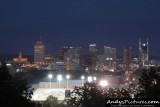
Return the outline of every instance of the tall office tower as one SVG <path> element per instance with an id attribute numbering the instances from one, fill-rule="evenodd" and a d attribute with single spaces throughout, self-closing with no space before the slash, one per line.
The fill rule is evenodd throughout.
<path id="1" fill-rule="evenodd" d="M 69 47 L 65 46 L 61 48 L 60 48 L 59 52 L 60 60 L 63 61 L 65 60 L 65 56 L 69 49 Z"/>
<path id="2" fill-rule="evenodd" d="M 126 70 L 129 70 L 129 65 L 131 64 L 132 60 L 132 48 L 130 47 L 126 47 L 125 49 L 124 47 L 123 60 L 123 64 L 124 62 L 126 66 Z"/>
<path id="3" fill-rule="evenodd" d="M 79 65 L 80 57 L 80 53 L 81 47 L 70 47 L 68 51 L 69 58 L 72 63 L 78 63 Z"/>
<path id="4" fill-rule="evenodd" d="M 111 64 L 112 66 L 114 62 L 115 64 L 116 60 L 116 48 L 112 48 L 109 46 L 104 46 L 104 54 L 106 58 L 106 61 L 110 68 Z"/>
<path id="5" fill-rule="evenodd" d="M 97 53 L 98 50 L 96 44 L 90 44 L 89 47 L 89 52 L 92 53 Z"/>
<path id="6" fill-rule="evenodd" d="M 113 59 L 113 61 L 116 61 L 116 48 L 112 48 L 112 55 L 111 55 Z"/>
<path id="7" fill-rule="evenodd" d="M 116 58 L 116 48 L 112 48 L 109 46 L 104 46 L 104 55 L 105 55 L 107 60 L 114 60 L 115 62 Z"/>
<path id="8" fill-rule="evenodd" d="M 66 63 L 68 62 L 73 63 L 77 63 L 78 65 L 80 58 L 80 49 L 82 48 L 78 47 L 69 47 L 67 48 L 66 46 L 65 51 L 63 55 L 65 64 Z"/>
<path id="9" fill-rule="evenodd" d="M 92 66 L 94 67 L 95 66 L 98 59 L 98 50 L 96 44 L 90 44 L 89 47 L 89 51 L 91 58 Z"/>
<path id="10" fill-rule="evenodd" d="M 146 63 L 149 59 L 149 47 L 148 40 L 147 38 L 147 43 L 142 43 L 140 39 L 139 40 L 139 60 L 141 64 L 142 62 L 142 65 L 145 65 L 145 61 Z"/>
<path id="11" fill-rule="evenodd" d="M 41 41 L 37 41 L 34 46 L 34 63 L 39 64 L 43 64 L 45 62 L 45 58 L 44 60 L 45 56 L 45 46 L 43 42 Z"/>

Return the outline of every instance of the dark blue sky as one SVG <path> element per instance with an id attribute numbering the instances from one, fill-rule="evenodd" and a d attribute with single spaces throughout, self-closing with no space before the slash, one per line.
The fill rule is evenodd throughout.
<path id="1" fill-rule="evenodd" d="M 5 0 L 1 0 L 0 3 L 0 53 L 17 53 L 21 50 L 24 54 L 33 54 L 33 46 L 36 41 L 39 40 L 40 36 L 46 45 L 47 52 L 56 53 L 59 47 L 66 45 L 73 46 L 81 46 L 83 52 L 88 52 L 88 43 L 96 43 L 101 50 L 103 50 L 103 45 L 107 44 L 113 47 L 117 47 L 118 53 L 122 53 L 122 49 L 128 46 L 132 46 L 134 51 L 138 51 L 138 40 L 140 37 L 145 41 L 148 36 L 149 40 L 150 46 L 150 51 L 152 55 L 160 55 L 160 49 L 159 45 L 160 39 L 160 0 Z"/>

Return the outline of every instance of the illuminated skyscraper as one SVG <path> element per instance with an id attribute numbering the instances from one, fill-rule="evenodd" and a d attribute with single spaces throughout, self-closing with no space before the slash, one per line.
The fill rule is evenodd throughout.
<path id="1" fill-rule="evenodd" d="M 89 47 L 89 52 L 92 53 L 97 53 L 98 49 L 97 51 L 97 47 L 96 44 L 90 44 Z"/>
<path id="2" fill-rule="evenodd" d="M 72 63 L 79 63 L 80 58 L 79 60 L 80 56 L 80 51 L 81 47 L 65 47 L 61 48 L 61 51 L 60 51 L 63 56 L 63 60 L 65 63 L 69 63 L 67 62 Z"/>
<path id="3" fill-rule="evenodd" d="M 147 43 L 141 43 L 141 40 L 139 40 L 139 60 L 142 64 L 143 66 L 145 63 L 146 62 L 149 60 L 149 47 L 148 40 L 147 38 Z"/>
<path id="4" fill-rule="evenodd" d="M 72 63 L 79 63 L 80 57 L 80 53 L 81 47 L 70 47 L 68 51 L 69 56 Z"/>
<path id="5" fill-rule="evenodd" d="M 113 48 L 109 46 L 104 46 L 104 53 L 106 62 L 110 68 L 113 64 L 115 67 L 116 57 L 116 48 Z"/>
<path id="6" fill-rule="evenodd" d="M 95 66 L 98 59 L 98 50 L 96 44 L 90 44 L 89 47 L 89 52 L 91 57 L 91 61 L 93 68 Z"/>
<path id="7" fill-rule="evenodd" d="M 109 46 L 104 46 L 104 55 L 105 55 L 107 60 L 116 60 L 116 48 L 112 48 Z"/>
<path id="8" fill-rule="evenodd" d="M 42 41 L 37 41 L 34 46 L 34 63 L 39 64 L 43 64 L 45 61 L 45 46 Z"/>

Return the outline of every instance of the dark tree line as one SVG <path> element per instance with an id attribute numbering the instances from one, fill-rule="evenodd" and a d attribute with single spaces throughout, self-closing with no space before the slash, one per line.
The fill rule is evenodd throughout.
<path id="1" fill-rule="evenodd" d="M 28 85 L 27 81 L 23 80 L 19 80 L 11 76 L 9 73 L 5 63 L 3 63 L 0 67 L 0 106 L 3 107 L 35 107 L 35 104 L 32 100 L 31 102 L 31 97 L 33 93 L 33 89 L 31 89 Z"/>
<path id="2" fill-rule="evenodd" d="M 136 92 L 137 92 L 135 96 L 137 98 L 160 98 L 160 68 L 151 68 L 147 70 L 145 69 L 142 70 L 139 80 L 138 88 L 136 88 Z"/>
<path id="3" fill-rule="evenodd" d="M 124 88 L 120 89 L 116 88 L 100 87 L 100 86 L 94 83 L 87 83 L 82 87 L 75 87 L 70 96 L 72 98 L 68 100 L 68 105 L 69 103 L 70 107 L 105 107 L 105 98 L 109 99 L 114 98 L 118 99 L 125 98 L 125 99 L 132 98 L 160 98 L 160 69 L 158 68 L 151 68 L 147 70 L 145 69 L 141 70 L 141 74 L 139 79 L 139 83 L 137 85 L 131 84 L 128 88 Z"/>

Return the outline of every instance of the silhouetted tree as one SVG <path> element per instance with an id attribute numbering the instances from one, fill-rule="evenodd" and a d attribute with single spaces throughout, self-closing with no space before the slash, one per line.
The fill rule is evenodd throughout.
<path id="1" fill-rule="evenodd" d="M 107 88 L 109 89 L 105 90 L 104 94 L 105 98 L 112 99 L 110 98 L 115 98 L 119 99 L 124 98 L 131 98 L 130 91 L 126 89 L 122 88 L 123 89 L 113 88 Z"/>
<path id="2" fill-rule="evenodd" d="M 57 107 L 58 105 L 58 98 L 54 97 L 51 95 L 47 97 L 47 100 L 43 103 L 43 107 Z"/>
<path id="3" fill-rule="evenodd" d="M 71 95 L 71 99 L 68 100 L 68 104 L 72 107 L 105 107 L 105 98 L 109 98 L 107 99 L 114 98 L 131 98 L 129 91 L 125 89 L 110 88 L 106 87 L 102 87 L 94 83 L 85 83 L 84 86 L 80 87 L 75 87 L 73 91 L 72 90 L 70 97 Z"/>
<path id="4" fill-rule="evenodd" d="M 31 89 L 28 85 L 28 83 L 24 80 L 19 80 L 11 76 L 9 73 L 5 63 L 4 62 L 0 68 L 0 106 L 3 107 L 34 107 L 35 105 L 36 104 L 31 101 L 31 96 L 33 93 L 33 89 Z"/>
<path id="5" fill-rule="evenodd" d="M 105 100 L 101 93 L 101 92 L 98 88 L 98 86 L 94 83 L 87 83 L 82 87 L 75 87 L 73 91 L 71 93 L 71 99 L 68 100 L 68 104 L 72 107 L 104 107 L 105 105 Z"/>
<path id="6" fill-rule="evenodd" d="M 137 95 L 136 93 L 135 97 L 140 98 L 160 98 L 160 75 L 157 73 L 160 72 L 160 69 L 158 68 L 151 68 L 147 70 L 145 69 L 143 70 L 140 76 L 139 81 L 138 87 L 137 90 Z"/>

